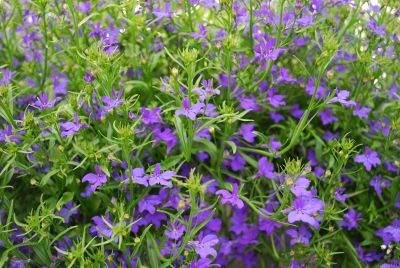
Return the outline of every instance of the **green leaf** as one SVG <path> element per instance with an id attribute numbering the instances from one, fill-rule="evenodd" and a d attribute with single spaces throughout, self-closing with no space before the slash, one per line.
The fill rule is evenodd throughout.
<path id="1" fill-rule="evenodd" d="M 61 171 L 58 169 L 54 169 L 56 170 L 53 170 L 49 172 L 43 177 L 42 178 L 40 181 L 39 185 L 42 186 L 46 185 L 49 181 L 51 177 Z"/>

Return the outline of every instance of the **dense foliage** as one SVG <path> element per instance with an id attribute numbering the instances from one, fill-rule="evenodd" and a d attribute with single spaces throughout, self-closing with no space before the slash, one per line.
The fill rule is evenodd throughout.
<path id="1" fill-rule="evenodd" d="M 400 69 L 400 3 L 396 0 L 367 1 L 363 0 L 119 0 L 80 1 L 72 0 L 0 0 L 0 267 L 302 267 L 400 267 L 400 83 L 398 76 Z"/>

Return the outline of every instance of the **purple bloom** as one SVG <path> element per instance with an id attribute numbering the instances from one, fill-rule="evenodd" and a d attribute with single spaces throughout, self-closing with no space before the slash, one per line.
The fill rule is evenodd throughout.
<path id="1" fill-rule="evenodd" d="M 82 178 L 82 182 L 89 182 L 90 186 L 90 191 L 93 192 L 100 186 L 107 182 L 107 177 L 105 173 L 103 173 L 100 167 L 101 166 L 95 165 L 94 169 L 95 167 L 96 174 L 90 173 L 86 175 Z"/>
<path id="2" fill-rule="evenodd" d="M 257 98 L 252 95 L 248 95 L 248 96 L 243 95 L 237 98 L 240 103 L 240 106 L 245 110 L 249 110 L 254 112 L 260 110 L 261 108 L 262 107 L 257 104 Z"/>
<path id="3" fill-rule="evenodd" d="M 84 78 L 83 78 L 85 82 L 90 83 L 92 83 L 94 81 L 94 77 L 90 74 L 89 73 L 85 73 Z"/>
<path id="4" fill-rule="evenodd" d="M 311 77 L 308 81 L 307 85 L 306 85 L 305 89 L 308 95 L 312 96 L 314 92 L 315 88 L 314 80 Z M 317 89 L 315 97 L 317 98 L 315 99 L 319 99 L 323 97 L 324 97 L 325 93 L 325 89 L 323 85 L 320 84 Z"/>
<path id="5" fill-rule="evenodd" d="M 0 86 L 3 86 L 11 82 L 16 72 L 12 72 L 8 69 L 7 68 L 5 69 L 0 69 L 0 74 L 2 74 L 0 81 Z"/>
<path id="6" fill-rule="evenodd" d="M 286 105 L 286 103 L 284 100 L 285 96 L 283 95 L 275 95 L 275 92 L 276 94 L 278 90 L 275 88 L 271 88 L 268 92 L 267 98 L 265 100 L 269 102 L 273 107 L 278 108 L 278 107 Z"/>
<path id="7" fill-rule="evenodd" d="M 190 35 L 196 39 L 206 38 L 207 30 L 205 25 L 201 24 L 199 24 L 199 33 L 195 32 L 191 32 Z"/>
<path id="8" fill-rule="evenodd" d="M 59 215 L 60 216 L 64 218 L 64 223 L 68 224 L 71 216 L 78 214 L 78 211 L 77 206 L 74 205 L 72 201 L 70 201 L 60 210 Z"/>
<path id="9" fill-rule="evenodd" d="M 89 13 L 92 6 L 92 3 L 89 1 L 85 2 L 80 2 L 78 6 L 78 10 L 82 12 L 87 14 Z"/>
<path id="10" fill-rule="evenodd" d="M 103 218 L 99 216 L 94 216 L 92 219 L 95 225 L 91 226 L 90 228 L 90 232 L 92 235 L 96 235 L 100 238 L 102 237 L 106 237 L 111 238 L 113 235 L 113 231 L 111 227 L 112 223 L 109 217 L 109 214 L 107 213 L 104 218 Z"/>
<path id="11" fill-rule="evenodd" d="M 161 110 L 159 107 L 156 107 L 151 110 L 145 107 L 142 107 L 141 110 L 142 116 L 142 120 L 143 124 L 147 125 L 151 125 L 157 123 L 161 123 L 161 118 L 160 120 L 159 114 Z"/>
<path id="12" fill-rule="evenodd" d="M 386 179 L 382 179 L 380 174 L 376 176 L 370 181 L 370 186 L 373 187 L 378 195 L 379 196 L 383 195 L 382 194 L 382 188 L 387 188 L 391 186 L 391 182 L 390 181 Z"/>
<path id="13" fill-rule="evenodd" d="M 246 160 L 242 157 L 241 157 L 240 153 L 237 153 L 233 155 L 231 160 L 229 164 L 230 164 L 231 169 L 234 171 L 238 171 L 243 170 L 246 164 Z"/>
<path id="14" fill-rule="evenodd" d="M 334 194 L 334 198 L 340 202 L 345 202 L 346 200 L 349 196 L 348 194 L 344 194 L 345 189 L 343 188 L 338 187 L 335 192 Z"/>
<path id="15" fill-rule="evenodd" d="M 79 122 L 78 115 L 77 113 L 74 113 L 74 116 L 75 122 L 69 122 L 61 123 L 60 125 L 61 131 L 62 129 L 61 136 L 61 137 L 70 136 L 77 132 L 82 128 L 87 128 L 88 126 L 84 124 L 80 124 Z"/>
<path id="16" fill-rule="evenodd" d="M 239 188 L 238 190 L 238 186 L 235 182 L 235 184 L 233 184 L 233 188 L 232 193 L 226 190 L 219 190 L 215 193 L 218 195 L 220 195 L 222 196 L 221 201 L 222 204 L 229 203 L 233 204 L 231 205 L 238 208 L 239 209 L 243 208 L 244 206 L 244 205 L 243 201 L 239 198 L 238 194 Z"/>
<path id="17" fill-rule="evenodd" d="M 200 240 L 202 241 L 189 241 L 188 245 L 194 247 L 197 254 L 199 254 L 201 258 L 205 258 L 209 255 L 211 255 L 215 257 L 217 254 L 217 252 L 213 247 L 219 243 L 219 238 L 215 235 L 207 235 Z"/>
<path id="18" fill-rule="evenodd" d="M 110 96 L 105 96 L 101 97 L 101 99 L 106 105 L 102 107 L 106 112 L 108 112 L 113 109 L 123 104 L 124 102 L 125 101 L 121 100 L 121 97 L 124 91 L 120 90 L 117 97 L 115 90 L 113 88 L 112 93 L 114 98 L 108 97 Z"/>
<path id="19" fill-rule="evenodd" d="M 169 171 L 161 172 L 161 166 L 158 162 L 155 166 L 152 177 L 151 175 L 149 179 L 149 185 L 152 186 L 158 184 L 166 186 L 170 188 L 172 187 L 172 183 L 170 181 L 172 177 L 176 175 L 177 174 L 173 171 Z"/>
<path id="20" fill-rule="evenodd" d="M 305 244 L 303 245 L 308 245 L 310 244 L 310 240 L 312 236 L 312 235 L 309 229 L 305 226 L 301 226 L 300 228 L 296 229 L 288 229 L 286 232 L 286 234 L 292 238 L 290 241 L 290 243 L 292 246 L 298 243 Z"/>
<path id="21" fill-rule="evenodd" d="M 131 169 L 131 175 L 132 181 L 136 183 L 147 187 L 148 185 L 148 180 L 149 176 L 145 175 L 144 169 L 142 168 L 133 168 L 135 169 Z M 125 183 L 130 183 L 130 179 L 128 178 L 123 181 Z"/>
<path id="22" fill-rule="evenodd" d="M 13 130 L 12 126 L 8 124 L 9 125 L 6 125 L 5 129 L 0 129 L 0 141 L 13 142 L 17 143 L 17 144 L 21 142 L 21 141 L 17 136 L 16 134 L 14 134 L 13 135 Z M 21 131 L 17 133 L 19 135 L 23 134 L 25 133 Z"/>
<path id="23" fill-rule="evenodd" d="M 203 103 L 197 103 L 191 106 L 190 107 L 190 102 L 188 98 L 184 98 L 182 101 L 183 109 L 175 111 L 175 115 L 177 116 L 182 115 L 190 119 L 191 120 L 195 120 L 197 115 L 200 113 L 202 113 L 205 106 Z"/>
<path id="24" fill-rule="evenodd" d="M 368 119 L 368 115 L 371 110 L 371 108 L 367 107 L 362 107 L 358 104 L 357 104 L 353 112 L 353 115 L 358 117 L 361 118 Z"/>
<path id="25" fill-rule="evenodd" d="M 148 195 L 139 201 L 138 206 L 138 211 L 142 213 L 142 212 L 147 211 L 151 214 L 154 214 L 156 211 L 156 206 L 162 203 L 160 196 L 156 195 Z"/>
<path id="26" fill-rule="evenodd" d="M 377 22 L 371 17 L 370 16 L 370 21 L 368 25 L 367 25 L 371 30 L 371 32 L 377 35 L 384 37 L 386 36 L 386 31 L 385 33 L 386 27 L 385 25 L 381 26 L 379 26 Z"/>
<path id="27" fill-rule="evenodd" d="M 351 229 L 357 228 L 358 224 L 357 222 L 361 219 L 361 213 L 357 213 L 351 206 L 348 212 L 349 213 L 344 214 L 344 220 L 340 222 L 339 221 L 339 226 L 347 228 L 349 230 L 353 230 Z"/>
<path id="28" fill-rule="evenodd" d="M 354 159 L 354 162 L 358 163 L 362 163 L 365 167 L 367 171 L 371 171 L 371 168 L 381 164 L 381 161 L 379 157 L 379 154 L 376 152 L 367 147 L 365 149 L 365 153 L 356 155 Z"/>
<path id="29" fill-rule="evenodd" d="M 333 113 L 332 109 L 328 108 L 323 111 L 322 111 L 318 114 L 321 119 L 323 125 L 325 125 L 329 124 L 333 122 L 337 122 L 338 120 L 338 118 L 333 115 Z"/>
<path id="30" fill-rule="evenodd" d="M 316 198 L 308 198 L 301 196 L 293 200 L 293 208 L 285 211 L 290 213 L 288 213 L 288 223 L 293 223 L 299 221 L 301 221 L 309 224 L 318 230 L 319 223 L 313 216 L 324 209 L 324 205 L 322 201 Z"/>
<path id="31" fill-rule="evenodd" d="M 216 95 L 220 95 L 220 90 L 216 89 L 213 88 L 213 83 L 211 79 L 209 80 L 203 80 L 202 83 L 204 89 L 199 88 L 195 88 L 191 91 L 197 93 L 199 96 L 200 102 L 204 102 L 207 98 L 208 99 L 215 94 Z"/>
<path id="32" fill-rule="evenodd" d="M 356 105 L 357 104 L 353 101 L 348 101 L 347 99 L 349 98 L 350 94 L 350 92 L 346 90 L 337 90 L 336 94 L 337 96 L 332 98 L 332 99 L 327 102 L 329 104 L 338 102 L 343 104 L 347 107 Z"/>
<path id="33" fill-rule="evenodd" d="M 275 61 L 279 56 L 282 53 L 286 51 L 286 49 L 282 48 L 276 48 L 275 50 L 276 38 L 269 38 L 268 34 L 265 34 L 264 37 L 259 40 L 259 43 L 254 46 L 255 56 L 260 62 L 261 59 L 266 60 L 271 60 Z"/>
<path id="34" fill-rule="evenodd" d="M 169 154 L 176 144 L 177 142 L 176 136 L 175 135 L 170 128 L 165 128 L 162 132 L 162 127 L 156 126 L 153 130 L 153 135 L 154 141 L 152 146 L 154 147 L 159 143 L 164 141 L 167 146 L 167 154 Z"/>
<path id="35" fill-rule="evenodd" d="M 289 74 L 289 71 L 287 69 L 283 68 L 281 68 L 279 72 L 279 75 L 277 79 L 277 83 L 281 83 L 285 82 L 292 83 L 296 82 L 297 80 L 296 78 L 292 78 Z"/>
<path id="36" fill-rule="evenodd" d="M 53 101 L 48 101 L 48 94 L 46 93 L 41 93 L 38 98 L 34 103 L 33 105 L 38 108 L 42 110 L 53 107 L 57 101 L 61 99 L 60 97 L 57 97 L 52 100 Z"/>
<path id="37" fill-rule="evenodd" d="M 274 164 L 269 162 L 267 157 L 261 157 L 258 162 L 258 166 L 259 170 L 258 171 L 254 176 L 254 178 L 258 178 L 262 176 L 269 179 L 273 179 L 276 177 L 276 173 L 274 171 Z"/>
<path id="38" fill-rule="evenodd" d="M 297 197 L 303 196 L 306 197 L 312 197 L 313 195 L 311 191 L 307 191 L 308 186 L 309 188 L 310 182 L 306 177 L 302 176 L 298 178 L 294 184 L 291 189 L 291 192 Z"/>
<path id="39" fill-rule="evenodd" d="M 170 229 L 169 230 L 165 230 L 165 232 L 164 232 L 167 237 L 171 239 L 177 240 L 181 238 L 186 229 L 185 225 L 181 224 L 177 221 L 173 221 L 175 222 L 169 224 Z"/>
<path id="40" fill-rule="evenodd" d="M 254 133 L 254 124 L 241 124 L 241 128 L 238 134 L 242 135 L 243 139 L 250 143 L 253 143 L 255 138 L 258 136 Z"/>
<path id="41" fill-rule="evenodd" d="M 376 234 L 381 237 L 384 241 L 384 244 L 387 245 L 392 241 L 396 243 L 399 243 L 400 241 L 400 219 L 395 219 L 393 222 L 393 224 L 386 227 L 382 229 L 377 231 Z"/>

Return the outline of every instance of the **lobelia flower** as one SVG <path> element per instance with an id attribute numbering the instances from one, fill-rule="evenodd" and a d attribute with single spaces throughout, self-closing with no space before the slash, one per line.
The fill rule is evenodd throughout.
<path id="1" fill-rule="evenodd" d="M 199 88 L 195 88 L 191 91 L 198 94 L 199 96 L 200 102 L 204 102 L 207 99 L 214 95 L 220 95 L 220 90 L 216 89 L 213 88 L 213 84 L 212 79 L 208 79 L 210 80 L 203 80 L 202 83 L 204 89 Z"/>
<path id="2" fill-rule="evenodd" d="M 386 137 L 389 135 L 390 129 L 390 123 L 388 118 L 384 117 L 379 121 L 371 121 L 369 124 L 370 129 L 371 127 L 371 134 L 375 134 L 377 131 L 381 131 L 384 136 Z"/>
<path id="3" fill-rule="evenodd" d="M 310 184 L 310 180 L 303 176 L 302 176 L 298 178 L 294 184 L 291 189 L 291 192 L 297 197 L 303 196 L 306 197 L 312 197 L 313 195 L 314 194 L 310 191 L 307 191 L 307 187 L 308 188 Z"/>
<path id="4" fill-rule="evenodd" d="M 248 142 L 252 144 L 257 136 L 254 132 L 254 124 L 241 124 L 241 128 L 239 132 L 236 134 L 242 135 L 243 139 Z"/>
<path id="5" fill-rule="evenodd" d="M 286 82 L 290 83 L 294 83 L 298 80 L 296 78 L 292 78 L 289 73 L 289 70 L 285 69 L 286 68 L 281 68 L 279 71 L 279 75 L 277 79 L 277 83 L 282 83 Z"/>
<path id="6" fill-rule="evenodd" d="M 312 96 L 314 92 L 315 88 L 314 79 L 310 78 L 305 88 L 306 91 L 309 96 Z M 321 84 L 320 84 L 317 89 L 315 97 L 317 99 L 323 98 L 325 94 L 325 87 Z"/>
<path id="7" fill-rule="evenodd" d="M 88 194 L 90 194 L 96 190 L 98 188 L 97 187 L 101 186 L 105 183 L 107 182 L 107 178 L 106 174 L 102 171 L 99 165 L 95 165 L 94 170 L 95 168 L 96 174 L 92 173 L 90 173 L 86 175 L 82 178 L 82 182 L 89 182 L 89 190 Z"/>
<path id="8" fill-rule="evenodd" d="M 258 166 L 259 170 L 258 171 L 254 176 L 253 178 L 258 178 L 262 176 L 269 179 L 273 179 L 276 177 L 276 173 L 274 171 L 274 164 L 269 162 L 267 157 L 261 157 L 258 162 Z"/>
<path id="9" fill-rule="evenodd" d="M 216 194 L 222 196 L 221 201 L 222 204 L 229 203 L 233 206 L 238 208 L 239 209 L 243 208 L 244 206 L 244 205 L 243 201 L 239 198 L 238 193 L 239 189 L 237 184 L 235 183 L 234 182 L 232 193 L 226 190 L 220 190 L 216 191 Z"/>
<path id="10" fill-rule="evenodd" d="M 183 224 L 181 224 L 177 221 L 172 222 L 174 223 L 169 223 L 169 225 L 170 229 L 165 230 L 164 233 L 168 238 L 176 240 L 180 239 L 183 235 L 186 229 L 186 226 Z"/>
<path id="11" fill-rule="evenodd" d="M 141 111 L 142 115 L 142 120 L 143 124 L 148 125 L 156 124 L 157 123 L 161 123 L 161 120 L 159 115 L 161 111 L 162 110 L 158 107 L 156 107 L 151 110 L 145 107 L 142 107 L 140 111 Z"/>
<path id="12" fill-rule="evenodd" d="M 367 171 L 371 171 L 371 168 L 381 164 L 381 161 L 379 157 L 379 154 L 376 152 L 367 147 L 365 149 L 365 153 L 356 155 L 354 159 L 354 162 L 358 163 L 362 163 L 365 167 Z"/>
<path id="13" fill-rule="evenodd" d="M 324 210 L 324 205 L 322 201 L 316 198 L 312 198 L 301 196 L 296 198 L 293 202 L 293 209 L 288 209 L 284 211 L 288 213 L 288 222 L 291 223 L 297 222 L 299 221 L 307 223 L 314 227 L 317 230 L 319 226 L 319 222 L 312 216 Z"/>
<path id="14" fill-rule="evenodd" d="M 298 243 L 306 245 L 308 245 L 310 244 L 310 240 L 312 236 L 312 235 L 309 229 L 305 226 L 302 226 L 297 229 L 288 229 L 286 232 L 286 234 L 292 238 L 290 241 L 290 245 L 292 245 L 292 246 Z"/>
<path id="15" fill-rule="evenodd" d="M 345 202 L 346 200 L 349 196 L 348 194 L 344 194 L 345 189 L 343 188 L 338 187 L 335 192 L 334 194 L 334 198 L 340 202 Z"/>
<path id="16" fill-rule="evenodd" d="M 362 107 L 358 104 L 356 104 L 356 106 L 353 112 L 353 115 L 363 119 L 368 119 L 369 113 L 371 110 L 371 108 L 367 107 Z"/>
<path id="17" fill-rule="evenodd" d="M 355 106 L 356 104 L 355 102 L 350 100 L 351 101 L 346 100 L 349 98 L 350 94 L 350 92 L 346 90 L 337 90 L 336 95 L 336 97 L 334 97 L 327 102 L 329 104 L 335 103 L 338 102 L 343 104 L 347 107 L 351 106 Z"/>
<path id="18" fill-rule="evenodd" d="M 190 102 L 188 98 L 184 98 L 182 101 L 183 109 L 175 111 L 175 115 L 177 116 L 182 115 L 190 119 L 191 120 L 196 120 L 196 116 L 201 113 L 202 113 L 205 106 L 204 103 L 197 103 L 191 106 L 190 107 Z"/>
<path id="19" fill-rule="evenodd" d="M 349 213 L 344 214 L 344 220 L 338 223 L 340 224 L 338 226 L 348 228 L 346 229 L 351 230 L 358 227 L 358 219 L 359 221 L 362 217 L 362 215 L 361 213 L 357 213 L 351 206 L 348 212 Z"/>
<path id="20" fill-rule="evenodd" d="M 116 93 L 114 89 L 112 89 L 112 94 L 114 98 L 112 98 L 108 96 L 102 96 L 101 99 L 106 105 L 101 107 L 107 112 L 108 112 L 119 106 L 123 104 L 124 102 L 122 99 L 121 101 L 121 97 L 123 93 L 122 88 L 119 92 L 117 96 Z"/>
<path id="21" fill-rule="evenodd" d="M 229 162 L 230 168 L 234 171 L 238 171 L 243 170 L 246 164 L 246 160 L 239 154 L 241 153 L 237 153 L 232 156 L 230 161 Z"/>
<path id="22" fill-rule="evenodd" d="M 275 61 L 280 55 L 281 54 L 287 50 L 283 48 L 276 48 L 275 50 L 276 38 L 269 38 L 269 34 L 265 34 L 262 38 L 258 38 L 259 43 L 254 46 L 255 56 L 258 61 L 262 60 L 260 59 L 267 60 L 271 60 Z"/>
<path id="23" fill-rule="evenodd" d="M 170 188 L 172 187 L 172 182 L 171 184 L 170 179 L 174 176 L 176 176 L 176 172 L 172 171 L 169 171 L 161 172 L 161 165 L 158 163 L 157 163 L 153 171 L 153 175 L 149 177 L 149 185 L 152 186 L 157 184 L 166 186 Z"/>
<path id="24" fill-rule="evenodd" d="M 150 214 L 154 214 L 156 211 L 156 206 L 162 203 L 160 196 L 156 195 L 148 195 L 139 201 L 138 206 L 138 211 L 141 213 L 145 211 L 149 212 Z"/>
<path id="25" fill-rule="evenodd" d="M 399 243 L 400 241 L 400 219 L 394 219 L 393 224 L 377 231 L 376 234 L 377 235 L 381 237 L 384 241 L 384 244 L 387 245 L 391 242 Z"/>
<path id="26" fill-rule="evenodd" d="M 79 131 L 80 129 L 89 127 L 87 126 L 89 125 L 81 124 L 79 123 L 78 114 L 74 112 L 74 116 L 75 122 L 69 122 L 61 123 L 60 125 L 61 131 L 62 129 L 61 136 L 61 137 L 70 136 Z"/>
<path id="27" fill-rule="evenodd" d="M 67 88 L 69 81 L 67 77 L 64 73 L 60 73 L 56 72 L 52 75 L 52 80 L 54 88 L 54 94 L 56 95 L 61 94 L 63 95 L 68 93 Z"/>
<path id="28" fill-rule="evenodd" d="M 136 183 L 147 187 L 149 185 L 148 182 L 149 176 L 144 174 L 146 173 L 145 172 L 143 168 L 134 168 L 132 169 L 131 170 L 131 177 L 132 181 Z M 128 178 L 124 180 L 123 183 L 130 183 L 130 178 Z"/>
<path id="29" fill-rule="evenodd" d="M 187 245 L 191 246 L 195 248 L 195 252 L 200 255 L 201 258 L 208 258 L 206 257 L 210 255 L 216 258 L 217 252 L 213 247 L 219 243 L 219 240 L 217 236 L 209 234 L 204 237 L 199 241 L 189 241 Z"/>
<path id="30" fill-rule="evenodd" d="M 80 2 L 78 6 L 78 9 L 80 12 L 88 14 L 89 13 L 92 6 L 92 3 L 89 1 L 85 2 Z"/>
<path id="31" fill-rule="evenodd" d="M 72 201 L 69 201 L 60 211 L 58 215 L 64 218 L 64 223 L 68 224 L 71 216 L 76 215 L 78 214 L 78 210 L 77 206 L 74 205 Z"/>
<path id="32" fill-rule="evenodd" d="M 83 79 L 84 79 L 84 81 L 88 83 L 92 83 L 94 80 L 95 79 L 90 73 L 86 72 Z"/>
<path id="33" fill-rule="evenodd" d="M 199 33 L 195 32 L 191 32 L 190 35 L 196 39 L 202 39 L 202 38 L 206 39 L 207 30 L 205 25 L 201 24 L 199 24 Z"/>
<path id="34" fill-rule="evenodd" d="M 92 217 L 92 221 L 93 221 L 95 225 L 91 226 L 89 230 L 92 235 L 98 235 L 96 236 L 100 238 L 102 237 L 106 237 L 111 238 L 113 235 L 113 231 L 111 227 L 112 223 L 109 217 L 109 213 L 106 213 L 104 218 L 97 216 Z M 115 239 L 118 241 L 118 238 Z"/>
<path id="35" fill-rule="evenodd" d="M 246 95 L 241 95 L 238 99 L 239 102 L 242 109 L 243 108 L 245 110 L 249 110 L 255 112 L 261 110 L 262 107 L 261 106 L 257 104 L 257 98 L 252 95 L 244 96 Z"/>
<path id="36" fill-rule="evenodd" d="M 21 135 L 25 133 L 26 132 L 21 131 L 15 134 L 13 134 L 13 130 L 12 125 L 8 124 L 4 129 L 0 129 L 0 141 L 11 142 L 20 143 L 21 141 L 18 137 L 18 135 Z"/>
<path id="37" fill-rule="evenodd" d="M 48 95 L 47 93 L 43 93 L 41 94 L 40 94 L 36 101 L 35 101 L 33 105 L 37 108 L 43 110 L 53 107 L 57 101 L 61 100 L 61 98 L 59 97 L 54 98 L 52 101 L 48 101 Z"/>
<path id="38" fill-rule="evenodd" d="M 375 190 L 379 197 L 380 196 L 382 195 L 382 188 L 387 188 L 391 186 L 391 182 L 390 181 L 386 179 L 382 179 L 380 174 L 376 176 L 370 181 L 370 186 L 372 186 Z"/>
<path id="39" fill-rule="evenodd" d="M 338 122 L 338 118 L 333 115 L 333 113 L 332 109 L 328 108 L 323 111 L 322 111 L 318 114 L 321 119 L 323 125 L 325 125 L 329 124 L 333 122 Z"/>
<path id="40" fill-rule="evenodd" d="M 265 100 L 269 102 L 273 107 L 277 108 L 281 106 L 285 106 L 286 104 L 286 102 L 284 100 L 284 98 L 287 96 L 281 95 L 275 95 L 276 92 L 277 94 L 278 89 L 276 88 L 271 88 L 268 92 L 267 98 Z"/>
<path id="41" fill-rule="evenodd" d="M 370 20 L 367 26 L 367 27 L 371 29 L 371 32 L 377 35 L 384 37 L 386 36 L 386 27 L 385 25 L 381 26 L 380 27 L 374 18 L 370 17 Z"/>
<path id="42" fill-rule="evenodd" d="M 174 147 L 176 145 L 177 141 L 175 134 L 173 134 L 173 131 L 169 128 L 165 128 L 162 132 L 162 127 L 160 126 L 155 126 L 153 130 L 153 135 L 154 141 L 152 147 L 154 147 L 159 143 L 164 141 L 167 146 L 167 154 L 169 154 Z"/>
<path id="43" fill-rule="evenodd" d="M 13 78 L 16 73 L 15 71 L 13 72 L 6 68 L 7 69 L 0 69 L 1 78 L 0 81 L 0 86 L 3 86 L 10 83 L 11 82 Z"/>
<path id="44" fill-rule="evenodd" d="M 187 268 L 207 268 L 211 267 L 212 262 L 213 261 L 207 258 L 201 258 L 198 260 L 195 259 L 188 265 L 182 267 Z"/>

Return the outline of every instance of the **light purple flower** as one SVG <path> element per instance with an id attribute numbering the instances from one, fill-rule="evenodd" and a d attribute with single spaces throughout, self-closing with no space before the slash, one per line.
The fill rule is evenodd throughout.
<path id="1" fill-rule="evenodd" d="M 210 255 L 215 257 L 217 254 L 217 252 L 213 247 L 219 243 L 219 240 L 217 236 L 209 234 L 202 238 L 201 241 L 190 241 L 189 240 L 188 245 L 194 247 L 197 254 L 199 254 L 201 258 L 206 258 Z"/>
<path id="2" fill-rule="evenodd" d="M 48 101 L 48 94 L 46 93 L 41 93 L 38 98 L 34 103 L 33 105 L 38 108 L 42 110 L 53 107 L 57 101 L 61 100 L 61 98 L 59 97 L 54 98 L 52 101 Z"/>
<path id="3" fill-rule="evenodd" d="M 169 171 L 161 172 L 161 166 L 158 162 L 155 166 L 152 177 L 151 175 L 149 179 L 149 185 L 152 186 L 157 184 L 166 186 L 170 188 L 172 187 L 172 183 L 170 181 L 172 177 L 176 175 L 177 174 L 173 171 Z"/>
<path id="4" fill-rule="evenodd" d="M 355 106 L 357 104 L 353 101 L 346 100 L 349 98 L 350 94 L 350 92 L 346 90 L 337 90 L 336 95 L 336 97 L 334 97 L 327 102 L 329 104 L 335 103 L 338 102 L 343 104 L 347 107 L 351 106 Z"/>
<path id="5" fill-rule="evenodd" d="M 254 124 L 250 123 L 252 124 L 241 124 L 241 128 L 239 132 L 237 133 L 240 135 L 242 135 L 243 139 L 246 141 L 252 144 L 257 136 L 254 132 Z"/>
<path id="6" fill-rule="evenodd" d="M 382 188 L 387 188 L 391 186 L 391 182 L 390 181 L 386 179 L 382 179 L 380 174 L 376 176 L 370 181 L 370 186 L 373 187 L 378 195 L 379 196 L 383 195 L 382 194 Z"/>
<path id="7" fill-rule="evenodd" d="M 196 120 L 196 116 L 201 113 L 202 113 L 205 106 L 204 103 L 197 103 L 191 106 L 190 107 L 190 102 L 188 98 L 184 98 L 182 101 L 183 109 L 175 111 L 175 115 L 177 116 L 182 115 L 190 119 L 191 120 Z"/>
<path id="8" fill-rule="evenodd" d="M 362 214 L 361 213 L 357 213 L 352 207 L 350 207 L 348 213 L 344 214 L 344 220 L 340 222 L 339 223 L 339 227 L 344 227 L 348 229 L 349 230 L 353 230 L 351 229 L 357 228 L 358 224 L 358 220 L 359 220 L 362 218 Z"/>
<path id="9" fill-rule="evenodd" d="M 103 172 L 102 171 L 99 165 L 95 165 L 94 169 L 95 167 L 96 174 L 92 173 L 90 173 L 86 175 L 82 178 L 82 182 L 89 182 L 90 186 L 91 192 L 95 191 L 97 188 L 107 182 L 107 177 L 105 173 Z"/>
<path id="10" fill-rule="evenodd" d="M 298 243 L 305 244 L 303 245 L 308 245 L 310 244 L 310 240 L 312 236 L 312 235 L 309 229 L 305 226 L 302 226 L 297 229 L 288 229 L 286 232 L 286 234 L 292 238 L 290 241 L 290 243 L 292 246 Z"/>
<path id="11" fill-rule="evenodd" d="M 285 210 L 285 212 L 288 212 L 288 222 L 291 223 L 297 222 L 299 221 L 307 223 L 314 227 L 317 230 L 319 226 L 319 222 L 314 218 L 314 215 L 324 210 L 324 205 L 322 201 L 316 198 L 309 198 L 301 196 L 293 200 L 293 209 Z"/>
<path id="12" fill-rule="evenodd" d="M 294 184 L 291 189 L 291 192 L 297 197 L 303 196 L 306 197 L 311 197 L 313 196 L 312 192 L 307 190 L 310 184 L 310 180 L 303 176 L 302 176 L 298 178 Z"/>
<path id="13" fill-rule="evenodd" d="M 7 69 L 0 69 L 0 86 L 6 85 L 12 81 L 13 77 L 16 73 L 15 71 L 13 72 L 6 68 Z"/>
<path id="14" fill-rule="evenodd" d="M 358 104 L 357 104 L 353 112 L 353 115 L 359 117 L 359 118 L 368 119 L 369 112 L 371 111 L 371 108 L 367 107 L 362 107 Z"/>
<path id="15" fill-rule="evenodd" d="M 172 239 L 177 240 L 181 238 L 186 229 L 186 226 L 183 224 L 181 224 L 177 221 L 172 222 L 174 223 L 169 223 L 169 229 L 165 230 L 164 234 L 169 238 Z"/>
<path id="16" fill-rule="evenodd" d="M 258 171 L 254 176 L 254 178 L 258 178 L 262 176 L 269 179 L 273 179 L 276 177 L 276 173 L 274 171 L 274 164 L 269 162 L 267 157 L 261 157 L 258 162 L 258 166 L 259 170 Z"/>
<path id="17" fill-rule="evenodd" d="M 333 115 L 333 113 L 332 109 L 328 108 L 323 111 L 322 111 L 318 114 L 321 119 L 323 125 L 325 125 L 329 124 L 333 122 L 337 122 L 338 120 L 338 118 Z"/>
<path id="18" fill-rule="evenodd" d="M 114 89 L 112 90 L 112 94 L 114 98 L 108 97 L 110 96 L 102 96 L 101 99 L 106 105 L 102 107 L 106 112 L 108 112 L 119 106 L 123 104 L 124 102 L 125 101 L 121 100 L 121 97 L 123 93 L 122 88 L 119 92 L 117 96 L 116 93 Z"/>
<path id="19" fill-rule="evenodd" d="M 219 190 L 215 193 L 218 195 L 220 195 L 222 196 L 221 201 L 222 204 L 228 203 L 233 204 L 231 205 L 240 209 L 244 207 L 244 205 L 243 201 L 239 198 L 238 194 L 239 188 L 238 190 L 238 186 L 235 182 L 235 184 L 233 184 L 233 188 L 232 193 L 226 190 Z"/>
<path id="20" fill-rule="evenodd" d="M 379 154 L 376 152 L 367 147 L 365 149 L 365 153 L 363 154 L 356 155 L 354 159 L 354 162 L 358 163 L 362 163 L 365 167 L 367 171 L 371 171 L 371 168 L 381 164 L 381 161 L 379 157 Z"/>
<path id="21" fill-rule="evenodd" d="M 83 128 L 87 128 L 88 126 L 84 124 L 80 124 L 79 122 L 78 115 L 77 113 L 74 113 L 74 116 L 75 122 L 69 122 L 61 123 L 60 125 L 61 131 L 62 129 L 61 136 L 61 137 L 70 136 L 77 132 L 81 129 Z"/>
<path id="22" fill-rule="evenodd" d="M 156 195 L 148 195 L 139 201 L 138 206 L 138 210 L 141 214 L 142 213 L 145 211 L 149 212 L 150 214 L 154 214 L 156 211 L 156 206 L 162 203 L 160 196 Z"/>

